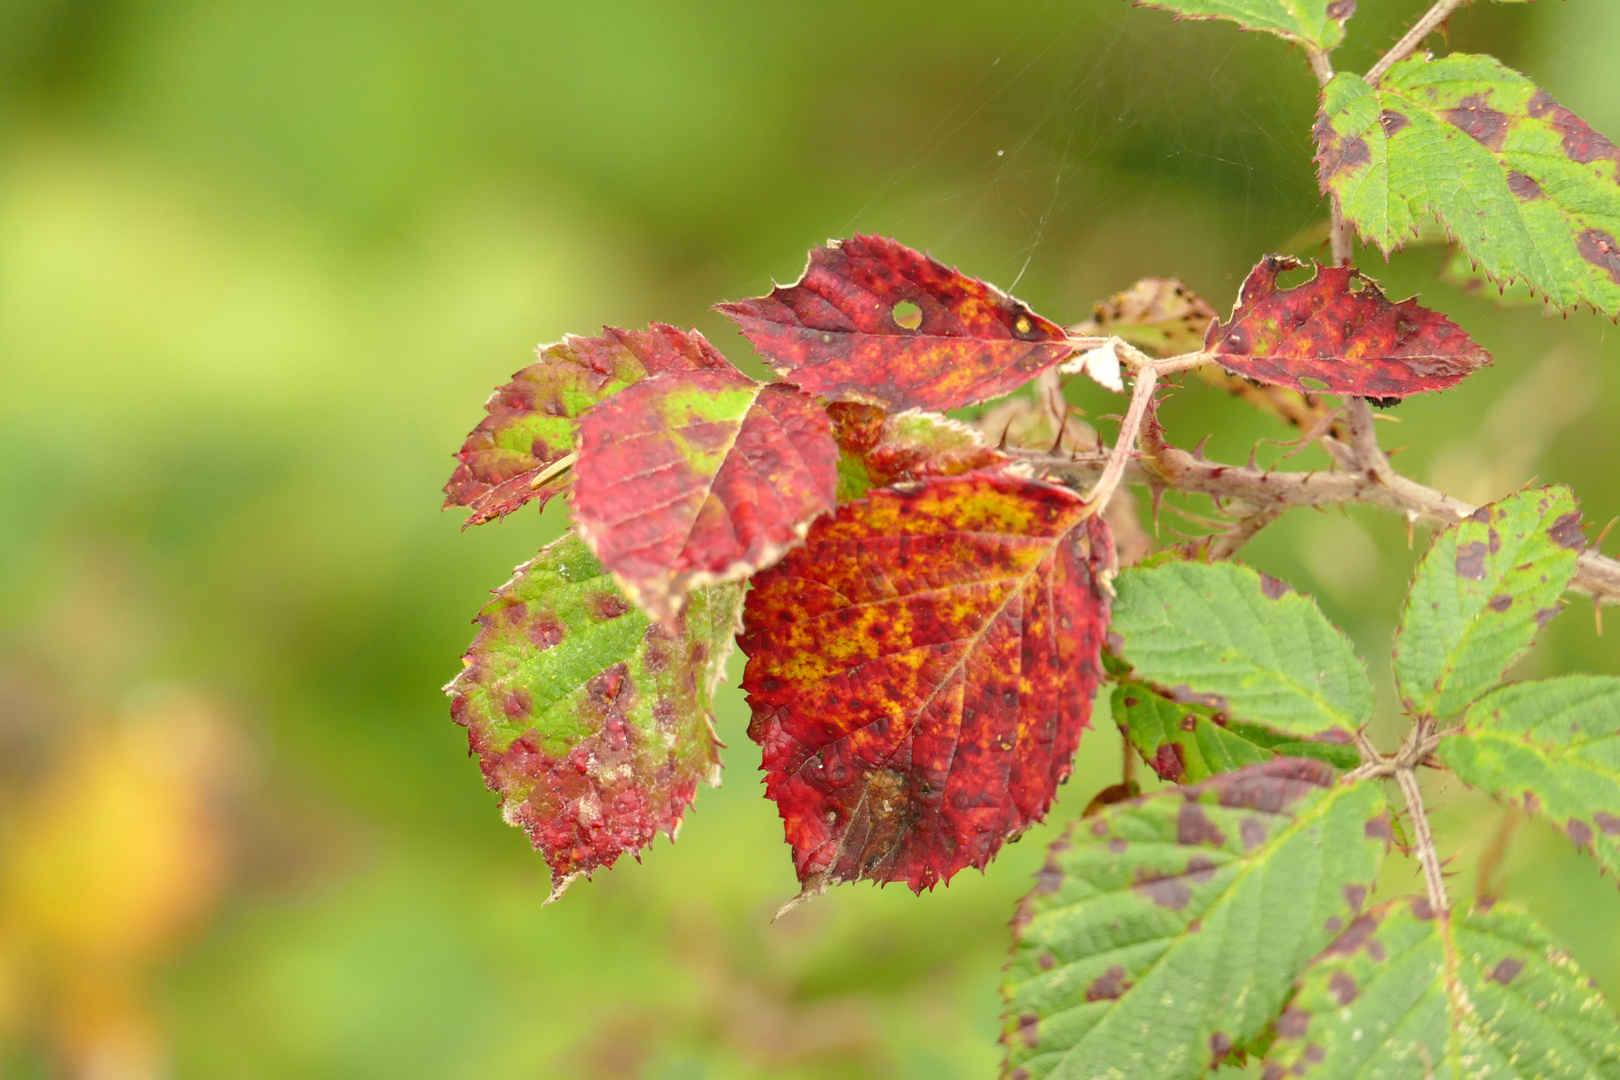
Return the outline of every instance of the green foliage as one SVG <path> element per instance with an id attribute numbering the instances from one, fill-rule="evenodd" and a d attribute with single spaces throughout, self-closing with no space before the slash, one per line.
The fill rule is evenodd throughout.
<path id="1" fill-rule="evenodd" d="M 1314 961 L 1276 1027 L 1278 1037 L 1266 1054 L 1266 1077 L 1303 1076 L 1311 1080 L 1398 1080 L 1434 1077 L 1438 1080 L 1612 1080 L 1620 1075 L 1620 1029 L 1600 993 L 1532 918 L 1520 911 L 1485 900 L 1465 911 L 1436 915 L 1425 899 L 1401 898 L 1387 902 L 1354 922 Z"/>
<path id="2" fill-rule="evenodd" d="M 1173 701 L 1206 706 L 1235 718 L 1297 736 L 1332 736 L 1344 741 L 1372 717 L 1372 687 L 1349 641 L 1327 621 L 1313 602 L 1277 580 L 1240 565 L 1173 562 L 1147 569 L 1129 570 L 1119 575 L 1112 631 L 1120 643 L 1114 651 L 1131 665 L 1134 678 L 1148 683 Z"/>
<path id="3" fill-rule="evenodd" d="M 1538 629 L 1559 612 L 1559 599 L 1574 575 L 1577 554 L 1585 545 L 1574 497 L 1565 487 L 1526 491 L 1478 511 L 1472 517 L 1438 536 L 1420 563 L 1406 603 L 1397 637 L 1395 672 L 1403 702 L 1412 712 L 1442 718 L 1452 715 L 1498 682 L 1509 666 L 1527 650 Z"/>
<path id="4" fill-rule="evenodd" d="M 1438 754 L 1462 781 L 1500 798 L 1520 803 L 1525 809 L 1564 830 L 1576 846 L 1593 854 L 1604 869 L 1620 878 L 1620 678 L 1571 675 L 1563 678 L 1506 686 L 1470 706 L 1461 728 L 1443 740 Z"/>
<path id="5" fill-rule="evenodd" d="M 1178 13 L 1193 18 L 1230 20 L 1249 30 L 1264 30 L 1327 52 L 1338 46 L 1344 38 L 1344 24 L 1355 11 L 1355 0 L 1145 0 L 1139 5 Z"/>
<path id="6" fill-rule="evenodd" d="M 1326 87 L 1316 132 L 1320 180 L 1358 232 L 1387 252 L 1416 237 L 1426 217 L 1433 216 L 1492 279 L 1504 283 L 1523 282 L 1561 310 L 1584 304 L 1613 317 L 1620 311 L 1620 151 L 1523 76 L 1488 56 L 1456 54 L 1438 59 L 1419 54 L 1395 64 L 1375 89 L 1354 73 L 1341 73 Z"/>
<path id="7" fill-rule="evenodd" d="M 1282 758 L 1218 777 L 1202 785 L 1136 800 L 1076 824 L 1052 849 L 1049 861 L 1014 919 L 1015 946 L 1004 988 L 1009 1070 L 1036 1080 L 1113 1076 L 1158 1080 L 1199 1077 L 1263 1034 L 1287 998 L 1292 983 L 1318 951 L 1361 912 L 1390 833 L 1384 798 L 1377 784 L 1334 784 L 1335 772 L 1323 763 Z"/>
<path id="8" fill-rule="evenodd" d="M 1112 712 L 1124 736 L 1163 779 L 1181 783 L 1192 783 L 1280 756 L 1318 758 L 1341 768 L 1351 768 L 1360 761 L 1354 747 L 1299 740 L 1259 725 L 1233 720 L 1211 707 L 1177 703 L 1155 692 L 1150 686 L 1127 679 L 1120 679 L 1112 695 Z"/>

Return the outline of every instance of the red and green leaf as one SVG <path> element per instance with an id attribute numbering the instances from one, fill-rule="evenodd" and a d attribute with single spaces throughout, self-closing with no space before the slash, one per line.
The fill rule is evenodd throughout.
<path id="1" fill-rule="evenodd" d="M 808 266 L 798 283 L 778 287 L 765 297 L 719 305 L 780 374 L 817 396 L 875 403 L 891 409 L 951 409 L 1003 396 L 1067 358 L 1073 350 L 1063 329 L 996 288 L 884 237 L 858 236 L 811 250 Z"/>
<path id="2" fill-rule="evenodd" d="M 813 400 L 788 384 L 758 384 L 727 365 L 720 369 L 650 377 L 597 406 L 582 421 L 573 508 L 582 536 L 623 588 L 641 606 L 663 621 L 674 617 L 687 591 L 705 584 L 741 580 L 770 565 L 801 540 L 812 519 L 835 506 L 838 454 L 826 413 Z"/>
<path id="3" fill-rule="evenodd" d="M 1108 623 L 1112 542 L 1105 525 L 1066 487 L 1001 474 L 979 473 L 926 480 L 900 491 L 878 489 L 813 526 L 805 545 L 753 582 L 738 643 L 749 658 L 743 684 L 754 712 L 749 735 L 763 746 L 768 797 L 777 802 L 806 896 L 843 880 L 903 881 L 919 892 L 969 866 L 984 867 L 1006 839 L 1043 818 L 1070 765 L 1102 674 L 1099 654 Z"/>
<path id="4" fill-rule="evenodd" d="M 828 408 L 839 453 L 838 502 L 863 497 L 870 489 L 918 480 L 930 476 L 949 476 L 984 468 L 993 468 L 1012 463 L 1012 458 L 986 445 L 978 430 L 938 414 L 910 410 L 893 414 L 875 406 L 852 402 L 834 402 Z"/>
<path id="5" fill-rule="evenodd" d="M 539 361 L 515 373 L 511 382 L 499 388 L 486 403 L 487 417 L 471 432 L 457 456 L 460 462 L 447 485 L 445 507 L 462 506 L 471 509 L 468 526 L 504 516 L 534 498 L 544 503 L 568 485 L 567 472 L 556 467 L 575 450 L 579 417 L 593 406 L 649 374 L 730 366 L 695 330 L 689 335 L 667 325 L 655 324 L 647 331 L 627 331 L 606 327 L 601 338 L 566 337 L 560 342 L 538 349 Z"/>
<path id="6" fill-rule="evenodd" d="M 1280 274 L 1306 265 L 1289 256 L 1269 256 L 1254 268 L 1243 286 L 1230 321 L 1211 325 L 1204 347 L 1222 367 L 1245 377 L 1303 392 L 1316 391 L 1379 398 L 1402 398 L 1415 393 L 1443 390 L 1491 362 L 1489 355 L 1448 319 L 1409 300 L 1392 304 L 1373 281 L 1353 268 L 1316 266 L 1312 279 L 1292 287 L 1278 287 Z"/>
<path id="7" fill-rule="evenodd" d="M 697 592 L 673 627 L 656 623 L 628 602 L 587 547 L 570 532 L 521 568 L 477 617 L 479 632 L 463 660 L 465 668 L 448 687 L 454 720 L 468 728 L 469 744 L 509 823 L 523 827 L 552 870 L 554 899 L 575 878 L 647 846 L 659 831 L 674 836 L 700 781 L 717 784 L 720 764 L 710 709 L 711 695 L 724 668 L 741 598 L 741 585 L 727 585 Z"/>

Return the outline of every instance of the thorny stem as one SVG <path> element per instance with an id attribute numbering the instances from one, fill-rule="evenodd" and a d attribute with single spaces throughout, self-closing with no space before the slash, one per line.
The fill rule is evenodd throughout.
<path id="1" fill-rule="evenodd" d="M 1451 908 L 1444 883 L 1442 868 L 1414 769 L 1427 759 L 1440 742 L 1434 719 L 1419 717 L 1400 750 L 1389 756 L 1381 755 L 1361 731 L 1356 733 L 1355 742 L 1365 764 L 1341 777 L 1341 783 L 1349 784 L 1376 778 L 1393 777 L 1402 792 L 1412 825 L 1412 851 L 1417 857 L 1423 872 L 1429 902 L 1435 913 L 1442 916 Z"/>
<path id="2" fill-rule="evenodd" d="M 1142 425 L 1144 452 L 1138 456 L 1126 452 L 1124 470 L 1119 482 L 1209 496 L 1255 508 L 1274 508 L 1279 514 L 1293 508 L 1361 504 L 1400 514 L 1405 520 L 1446 527 L 1471 516 L 1478 508 L 1389 470 L 1373 477 L 1364 470 L 1310 471 L 1276 471 L 1205 460 L 1166 443 L 1155 420 Z M 1068 454 L 1009 449 L 1005 451 L 1029 462 L 1036 472 L 1075 482 L 1077 486 L 1095 481 L 1120 452 L 1119 444 L 1111 453 Z M 1589 549 L 1579 556 L 1572 591 L 1620 605 L 1620 563 Z M 1351 453 L 1350 447 L 1331 439 L 1345 453 Z"/>
<path id="3" fill-rule="evenodd" d="M 1419 46 L 1426 37 L 1439 26 L 1462 4 L 1464 0 L 1437 0 L 1431 8 L 1395 45 L 1368 70 L 1364 77 L 1369 86 L 1376 86 L 1387 71 L 1396 63 L 1403 59 Z"/>
<path id="4" fill-rule="evenodd" d="M 1121 423 L 1116 443 L 1099 478 L 1085 499 L 1095 513 L 1103 513 L 1126 471 L 1144 419 L 1151 411 L 1154 388 L 1160 375 L 1184 371 L 1205 363 L 1209 358 L 1203 351 L 1160 359 L 1152 359 L 1119 338 L 1111 338 L 1104 343 L 1112 345 L 1124 365 L 1135 370 L 1135 382 L 1132 398 L 1125 417 Z"/>

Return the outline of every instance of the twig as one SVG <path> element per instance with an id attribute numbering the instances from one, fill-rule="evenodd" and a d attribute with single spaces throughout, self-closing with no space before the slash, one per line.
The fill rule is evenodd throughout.
<path id="1" fill-rule="evenodd" d="M 1437 0 L 1430 10 L 1382 57 L 1368 71 L 1363 77 L 1369 86 L 1376 86 L 1387 71 L 1396 63 L 1403 59 L 1419 46 L 1425 38 L 1441 24 L 1462 4 L 1464 0 Z"/>
<path id="2" fill-rule="evenodd" d="M 1280 516 L 1282 509 L 1275 506 L 1270 506 L 1241 518 L 1211 540 L 1207 549 L 1212 559 L 1229 559 L 1255 536 Z"/>
<path id="3" fill-rule="evenodd" d="M 1394 774 L 1406 802 L 1412 826 L 1413 846 L 1423 872 L 1430 905 L 1437 916 L 1442 916 L 1450 910 L 1450 902 L 1444 884 L 1442 868 L 1434 845 L 1432 833 L 1415 773 L 1412 768 L 1400 768 Z"/>
<path id="4" fill-rule="evenodd" d="M 1135 383 L 1129 408 L 1121 423 L 1115 445 L 1099 478 L 1084 498 L 1096 514 L 1106 509 L 1109 501 L 1126 471 L 1145 417 L 1152 406 L 1154 389 L 1160 376 L 1190 369 L 1207 361 L 1208 357 L 1202 352 L 1186 354 L 1162 359 L 1152 359 L 1118 338 L 1110 339 L 1123 362 L 1135 369 Z"/>
<path id="5" fill-rule="evenodd" d="M 1361 470 L 1320 472 L 1268 471 L 1195 458 L 1189 452 L 1166 444 L 1156 423 L 1147 423 L 1140 428 L 1145 451 L 1141 456 L 1123 455 L 1119 482 L 1240 501 L 1253 508 L 1274 507 L 1279 513 L 1293 508 L 1361 504 L 1400 514 L 1409 521 L 1421 521 L 1444 528 L 1472 515 L 1477 507 L 1418 483 L 1391 470 L 1374 480 Z M 1054 454 L 1008 448 L 1007 452 L 1029 462 L 1035 471 L 1083 485 L 1101 476 L 1121 450 L 1116 445 L 1114 454 Z M 1620 563 L 1589 549 L 1579 556 L 1572 591 L 1620 605 Z"/>

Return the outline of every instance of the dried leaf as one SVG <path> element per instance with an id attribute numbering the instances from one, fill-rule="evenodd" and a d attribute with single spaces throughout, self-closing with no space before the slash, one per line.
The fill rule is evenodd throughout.
<path id="1" fill-rule="evenodd" d="M 1226 19 L 1237 23 L 1246 30 L 1262 30 L 1325 51 L 1331 51 L 1344 40 L 1344 24 L 1355 12 L 1357 0 L 1137 0 L 1137 6 L 1160 9 L 1195 19 Z"/>
<path id="2" fill-rule="evenodd" d="M 773 563 L 801 540 L 812 519 L 834 507 L 838 456 L 827 415 L 813 400 L 787 384 L 758 384 L 727 365 L 724 369 L 650 377 L 597 406 L 582 420 L 573 509 L 582 536 L 630 597 L 660 620 L 672 619 L 688 591 L 701 585 L 740 580 Z"/>
<path id="3" fill-rule="evenodd" d="M 1074 328 L 1074 334 L 1084 336 L 1117 336 L 1151 356 L 1160 358 L 1199 351 L 1203 348 L 1208 326 L 1218 318 L 1218 312 L 1177 279 L 1146 278 L 1094 305 L 1094 318 Z"/>
<path id="4" fill-rule="evenodd" d="M 730 367 L 696 330 L 688 334 L 656 322 L 648 331 L 626 331 L 606 327 L 602 338 L 565 337 L 563 341 L 538 349 L 539 361 L 514 374 L 512 381 L 496 391 L 485 405 L 488 416 L 472 431 L 458 455 L 460 462 L 446 487 L 445 507 L 464 506 L 473 511 L 465 524 L 478 524 L 510 513 L 533 498 L 544 502 L 568 486 L 565 472 L 534 488 L 532 482 L 575 451 L 578 418 L 593 406 L 649 374 Z"/>
<path id="5" fill-rule="evenodd" d="M 1321 762 L 1279 757 L 1189 788 L 1171 790 L 1105 809 L 1058 840 L 1014 919 L 1014 950 L 1003 987 L 1006 1076 L 1019 1078 L 1128 1077 L 1132 1080 L 1195 1080 L 1261 1035 L 1286 999 L 1294 979 L 1343 926 L 1360 914 L 1390 836 L 1388 809 L 1378 783 L 1336 784 L 1334 769 Z"/>
<path id="6" fill-rule="evenodd" d="M 1326 87 L 1315 132 L 1319 180 L 1360 234 L 1387 253 L 1417 236 L 1425 219 L 1434 216 L 1492 280 L 1503 283 L 1521 281 L 1562 311 L 1584 304 L 1615 318 L 1620 308 L 1620 150 L 1519 73 L 1488 56 L 1455 54 L 1436 60 L 1420 52 L 1392 66 L 1374 90 L 1357 74 L 1341 73 Z"/>
<path id="7" fill-rule="evenodd" d="M 1262 1080 L 1363 1080 L 1440 1077 L 1450 1080 L 1618 1080 L 1620 1070 L 1620 1024 L 1595 986 L 1527 913 L 1487 899 L 1437 918 L 1426 898 L 1399 898 L 1385 902 L 1352 923 L 1312 964 L 1289 1007 L 1276 1021 L 1277 1038 L 1266 1054 Z"/>
<path id="8" fill-rule="evenodd" d="M 1448 319 L 1409 300 L 1391 304 L 1373 282 L 1352 267 L 1317 267 L 1313 279 L 1289 288 L 1278 288 L 1279 275 L 1306 265 L 1289 256 L 1268 256 L 1250 272 L 1229 322 L 1211 325 L 1205 347 L 1223 367 L 1249 378 L 1305 392 L 1315 390 L 1377 398 L 1401 398 L 1411 394 L 1446 389 L 1490 361 L 1489 355 Z M 1320 385 L 1307 387 L 1306 378 Z"/>
<path id="9" fill-rule="evenodd" d="M 863 497 L 870 489 L 915 481 L 931 476 L 951 476 L 982 468 L 1000 468 L 1014 460 L 987 445 L 977 429 L 939 414 L 910 410 L 891 414 L 878 407 L 854 402 L 834 402 L 827 407 L 840 453 L 837 498 L 840 503 Z"/>
<path id="10" fill-rule="evenodd" d="M 807 268 L 797 284 L 777 287 L 766 297 L 718 305 L 778 371 L 812 395 L 874 403 L 892 409 L 952 409 L 1003 396 L 1073 353 L 1063 329 L 997 289 L 887 238 L 859 235 L 811 251 Z"/>
<path id="11" fill-rule="evenodd" d="M 509 823 L 523 827 L 552 870 L 553 899 L 575 878 L 646 846 L 660 830 L 673 838 L 699 781 L 718 784 L 719 760 L 710 711 L 713 690 L 723 671 L 741 600 L 740 584 L 695 591 L 676 625 L 665 628 L 629 603 L 584 543 L 572 532 L 542 550 L 535 560 L 521 567 L 478 616 L 479 632 L 464 659 L 465 668 L 448 687 L 454 720 L 468 728 L 469 744 Z"/>
<path id="12" fill-rule="evenodd" d="M 984 867 L 1006 839 L 1044 816 L 1089 719 L 1091 698 L 1102 677 L 1099 654 L 1110 608 L 1105 582 L 1113 553 L 1107 530 L 1069 489 L 1003 473 L 927 479 L 902 491 L 876 489 L 813 527 L 805 545 L 753 582 L 738 643 L 749 658 L 743 684 L 754 712 L 749 735 L 764 747 L 767 795 L 777 803 L 806 895 L 851 880 L 903 881 L 919 892 L 969 866 Z"/>

